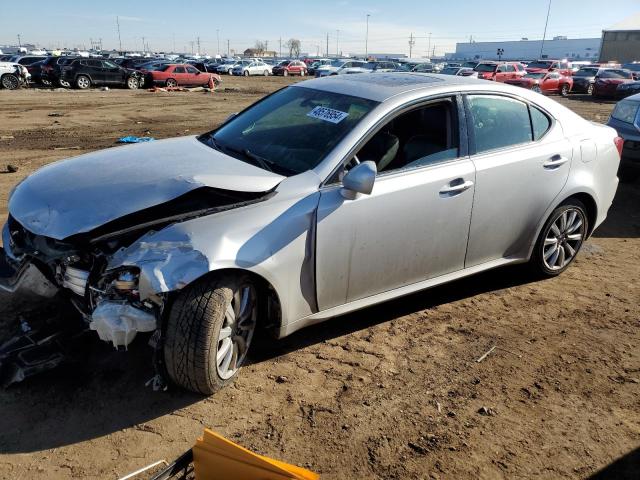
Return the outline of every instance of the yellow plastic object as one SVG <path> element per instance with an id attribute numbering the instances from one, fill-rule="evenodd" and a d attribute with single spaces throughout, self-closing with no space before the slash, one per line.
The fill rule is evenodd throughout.
<path id="1" fill-rule="evenodd" d="M 263 456 L 254 453 L 232 442 L 210 430 L 206 428 L 202 437 L 198 438 L 193 448 L 193 458 L 196 480 L 287 480 L 291 479 L 300 480 L 319 480 L 320 475 L 305 469 Z"/>

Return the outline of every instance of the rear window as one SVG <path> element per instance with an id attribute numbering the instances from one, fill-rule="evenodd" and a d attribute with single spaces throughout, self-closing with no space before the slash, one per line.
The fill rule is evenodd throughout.
<path id="1" fill-rule="evenodd" d="M 483 72 L 494 72 L 498 66 L 494 64 L 479 64 L 475 69 L 476 71 Z"/>
<path id="2" fill-rule="evenodd" d="M 598 68 L 581 68 L 581 69 L 574 73 L 573 76 L 576 77 L 591 77 L 595 76 L 598 72 Z"/>
<path id="3" fill-rule="evenodd" d="M 635 120 L 639 105 L 637 102 L 625 101 L 620 101 L 615 107 L 611 115 L 613 118 L 623 122 L 633 124 Z"/>
<path id="4" fill-rule="evenodd" d="M 600 79 L 601 78 L 612 78 L 633 79 L 632 75 L 630 71 L 622 70 L 605 70 L 599 74 Z"/>

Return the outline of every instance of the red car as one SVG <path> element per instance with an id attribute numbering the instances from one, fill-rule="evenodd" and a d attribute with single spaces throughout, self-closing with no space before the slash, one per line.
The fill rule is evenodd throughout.
<path id="1" fill-rule="evenodd" d="M 505 83 L 518 86 L 525 88 L 530 89 L 539 93 L 558 93 L 565 97 L 569 94 L 573 86 L 573 79 L 569 76 L 563 75 L 556 71 L 529 73 L 518 79 L 512 80 L 506 80 Z"/>
<path id="2" fill-rule="evenodd" d="M 296 60 L 286 60 L 281 62 L 277 65 L 273 67 L 272 71 L 273 75 L 281 75 L 285 76 L 292 75 L 296 75 L 305 76 L 307 73 L 307 66 L 304 62 Z"/>
<path id="3" fill-rule="evenodd" d="M 549 60 L 545 59 L 536 61 L 528 64 L 526 69 L 527 73 L 536 73 L 556 71 L 562 75 L 569 76 L 573 73 L 568 62 L 563 60 Z"/>
<path id="4" fill-rule="evenodd" d="M 515 62 L 480 62 L 474 69 L 478 74 L 478 78 L 500 82 L 504 82 L 507 80 L 512 80 L 520 78 L 526 73 L 522 64 Z"/>
<path id="5" fill-rule="evenodd" d="M 163 85 L 169 87 L 175 87 L 179 85 L 184 86 L 207 86 L 212 78 L 215 85 L 221 82 L 220 75 L 200 71 L 192 65 L 186 64 L 165 64 L 158 69 L 146 72 L 146 80 L 145 84 L 150 85 Z"/>
<path id="6" fill-rule="evenodd" d="M 630 70 L 622 69 L 605 69 L 607 70 L 600 71 L 595 78 L 595 82 L 593 86 L 592 95 L 595 97 L 615 97 L 617 94 L 617 90 L 618 86 L 625 83 L 629 83 L 634 81 L 633 75 Z"/>

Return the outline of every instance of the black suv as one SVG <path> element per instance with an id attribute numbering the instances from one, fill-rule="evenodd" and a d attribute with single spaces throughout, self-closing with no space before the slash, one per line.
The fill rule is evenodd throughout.
<path id="1" fill-rule="evenodd" d="M 125 86 L 130 89 L 136 89 L 141 86 L 142 76 L 140 72 L 124 68 L 109 60 L 78 58 L 61 67 L 60 79 L 80 89 L 86 89 L 93 85 L 120 86 Z"/>
<path id="2" fill-rule="evenodd" d="M 67 88 L 71 86 L 68 82 L 60 79 L 61 68 L 65 65 L 81 57 L 75 56 L 52 56 L 36 64 L 39 65 L 39 71 L 34 79 L 34 73 L 32 73 L 32 81 L 37 82 L 39 79 L 39 82 L 46 86 L 56 86 L 58 85 Z"/>

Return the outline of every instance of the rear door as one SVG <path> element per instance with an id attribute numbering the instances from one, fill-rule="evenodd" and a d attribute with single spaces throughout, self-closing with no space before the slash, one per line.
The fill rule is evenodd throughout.
<path id="1" fill-rule="evenodd" d="M 183 65 L 177 65 L 170 76 L 176 80 L 178 84 L 179 85 L 184 85 L 189 83 L 189 80 L 186 73 L 186 67 Z"/>
<path id="2" fill-rule="evenodd" d="M 521 258 L 526 255 L 545 212 L 562 189 L 567 180 L 574 148 L 565 137 L 561 127 L 552 117 L 535 106 L 507 96 L 476 94 L 466 96 L 467 107 L 470 114 L 468 124 L 473 162 L 476 168 L 476 184 L 468 247 L 465 263 L 466 268 L 503 258 Z"/>

